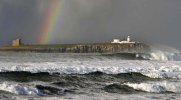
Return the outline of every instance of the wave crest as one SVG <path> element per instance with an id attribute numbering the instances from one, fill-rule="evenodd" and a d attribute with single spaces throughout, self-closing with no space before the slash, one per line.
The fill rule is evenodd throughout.
<path id="1" fill-rule="evenodd" d="M 12 93 L 20 95 L 41 95 L 41 94 L 37 88 L 28 88 L 19 84 L 4 82 L 0 84 L 0 90 Z"/>
<path id="2" fill-rule="evenodd" d="M 127 83 L 123 84 L 126 85 L 135 89 L 135 90 L 139 90 L 148 92 L 157 93 L 181 93 L 181 83 L 179 82 L 170 82 L 164 81 L 162 82 L 156 82 L 142 83 Z"/>
<path id="3" fill-rule="evenodd" d="M 114 84 L 110 84 L 112 85 L 105 86 L 104 89 L 106 92 L 112 93 L 116 93 L 127 94 L 133 93 L 142 92 L 137 90 L 136 90 L 131 87 L 127 86 L 128 85 Z"/>

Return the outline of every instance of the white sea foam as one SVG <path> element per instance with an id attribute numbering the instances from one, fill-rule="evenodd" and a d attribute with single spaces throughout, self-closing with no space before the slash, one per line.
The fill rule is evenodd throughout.
<path id="1" fill-rule="evenodd" d="M 81 74 L 99 71 L 109 74 L 127 73 L 132 72 L 139 72 L 147 76 L 154 78 L 176 78 L 181 79 L 181 61 L 167 61 L 137 60 L 125 60 L 119 59 L 119 57 L 108 57 L 97 55 L 86 55 L 70 54 L 48 53 L 50 54 L 34 53 L 28 53 L 22 54 L 24 53 L 14 53 L 8 54 L 10 53 L 5 53 L 1 54 L 0 52 L 0 57 L 5 57 L 5 58 L 0 59 L 0 72 L 17 71 L 25 71 L 34 73 L 43 72 L 47 72 L 54 73 L 54 72 L 71 74 L 73 73 L 77 73 Z"/>
<path id="2" fill-rule="evenodd" d="M 37 90 L 39 89 L 33 88 L 28 88 L 19 84 L 7 82 L 4 82 L 0 84 L 0 90 L 12 93 L 20 95 L 41 95 L 41 93 Z"/>
<path id="3" fill-rule="evenodd" d="M 128 83 L 124 84 L 135 89 L 138 90 L 149 92 L 157 93 L 170 92 L 177 93 L 181 93 L 181 82 L 172 82 L 164 81 L 162 82 L 155 82 L 141 83 L 140 84 L 134 83 Z"/>
<path id="4" fill-rule="evenodd" d="M 45 54 L 43 53 L 25 53 L 27 54 L 19 53 L 7 53 L 1 54 L 0 52 L 0 72 L 15 71 L 25 71 L 34 73 L 43 72 L 47 72 L 54 73 L 54 72 L 71 74 L 72 73 L 78 73 L 82 74 L 92 72 L 99 71 L 104 72 L 108 74 L 113 74 L 133 72 L 139 72 L 147 76 L 155 78 L 177 78 L 181 79 L 181 61 L 162 61 L 152 60 L 154 61 L 146 60 L 123 60 L 118 57 L 108 57 L 96 55 L 91 56 L 83 55 L 74 55 L 54 53 Z M 152 82 L 137 84 L 129 83 L 130 87 L 135 86 L 135 90 L 144 86 L 143 91 L 162 92 L 170 90 L 173 92 L 178 93 L 177 96 L 170 94 L 156 94 L 158 95 L 152 94 L 131 94 L 133 95 L 127 94 L 118 94 L 98 93 L 93 94 L 92 92 L 88 95 L 76 95 L 72 94 L 58 97 L 50 96 L 50 98 L 34 96 L 34 95 L 42 95 L 34 86 L 34 84 L 28 83 L 24 84 L 16 82 L 6 82 L 0 83 L 0 90 L 6 91 L 12 93 L 22 95 L 32 95 L 37 99 L 47 99 L 47 100 L 51 99 L 55 100 L 64 99 L 75 99 L 79 100 L 84 99 L 82 100 L 89 99 L 105 99 L 110 98 L 110 100 L 115 99 L 134 99 L 151 100 L 155 98 L 160 98 L 160 100 L 165 99 L 170 99 L 170 97 L 176 97 L 176 99 L 181 98 L 180 91 L 181 82 L 164 82 Z"/>
<path id="5" fill-rule="evenodd" d="M 65 96 L 53 97 L 52 96 L 50 97 L 32 98 L 35 100 L 152 100 L 156 99 L 157 100 L 173 100 L 171 99 L 179 100 L 181 99 L 181 95 L 179 94 L 155 94 L 157 95 L 153 94 L 140 94 L 142 95 L 138 94 L 123 94 L 111 93 L 113 94 L 109 93 L 92 93 L 91 95 L 87 95 L 83 94 L 75 95 L 69 94 Z"/>
<path id="6" fill-rule="evenodd" d="M 37 63 L 39 62 L 26 62 L 22 63 L 18 62 L 1 62 L 0 60 L 0 72 L 17 71 L 25 71 L 34 73 L 43 72 L 47 72 L 54 73 L 54 72 L 71 74 L 73 73 L 77 73 L 81 74 L 93 72 L 98 71 L 104 72 L 108 74 L 128 73 L 129 72 L 139 72 L 147 76 L 154 78 L 177 78 L 181 79 L 181 61 L 150 61 L 130 60 L 122 60 L 118 59 L 100 60 L 95 59 L 91 60 L 77 60 L 73 61 L 72 59 L 69 59 L 69 61 L 43 62 Z"/>
<path id="7" fill-rule="evenodd" d="M 181 58 L 181 57 L 180 53 L 174 53 L 165 51 L 161 51 L 157 50 L 158 51 L 155 51 L 151 53 L 150 52 L 150 57 L 146 59 L 152 60 L 163 61 L 175 61 L 179 60 L 180 62 Z"/>
<path id="8" fill-rule="evenodd" d="M 181 61 L 181 58 L 180 51 L 174 48 L 168 46 L 160 45 L 153 45 L 155 46 L 151 46 L 151 50 L 152 48 L 150 55 L 149 59 L 148 57 L 147 59 L 161 61 Z"/>

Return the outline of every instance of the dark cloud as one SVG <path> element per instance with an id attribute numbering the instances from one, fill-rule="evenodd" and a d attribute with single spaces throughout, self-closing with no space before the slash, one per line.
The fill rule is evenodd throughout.
<path id="1" fill-rule="evenodd" d="M 41 6 L 42 0 L 1 0 L 0 3 L 0 38 L 1 42 L 0 44 L 6 44 L 10 43 L 12 39 L 18 38 L 22 38 L 26 43 L 30 42 L 33 43 L 37 43 L 38 29 L 42 20 L 43 16 L 43 11 Z"/>
<path id="2" fill-rule="evenodd" d="M 135 40 L 142 41 L 152 44 L 164 44 L 175 47 L 181 49 L 181 45 L 178 43 L 180 42 L 181 22 L 180 18 L 181 18 L 181 0 L 62 0 L 64 4 L 62 14 L 60 18 L 53 34 L 49 42 L 52 43 L 63 43 L 86 42 L 100 42 L 109 41 L 113 38 L 123 38 L 128 35 L 131 35 Z M 40 34 L 38 30 L 41 23 L 46 13 L 50 0 L 0 0 L 0 39 L 1 44 L 7 43 L 12 39 L 17 37 L 21 37 L 25 42 L 34 43 L 38 43 L 38 35 Z"/>

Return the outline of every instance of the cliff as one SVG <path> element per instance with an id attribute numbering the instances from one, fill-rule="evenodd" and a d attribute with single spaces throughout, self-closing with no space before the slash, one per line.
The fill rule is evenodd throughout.
<path id="1" fill-rule="evenodd" d="M 9 46 L 5 46 L 0 48 L 0 51 L 15 51 L 20 52 L 24 51 L 29 52 L 45 52 L 49 53 L 53 52 L 62 53 L 145 53 L 150 52 L 150 47 L 147 45 L 143 43 L 128 43 L 124 44 L 114 43 L 95 43 L 93 44 L 69 44 L 51 45 L 24 45 L 15 47 Z"/>

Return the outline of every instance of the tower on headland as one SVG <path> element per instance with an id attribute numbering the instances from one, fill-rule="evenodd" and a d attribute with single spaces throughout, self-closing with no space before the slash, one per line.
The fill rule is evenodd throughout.
<path id="1" fill-rule="evenodd" d="M 137 43 L 133 41 L 132 42 L 130 36 L 128 36 L 126 40 L 119 41 L 121 40 L 117 39 L 112 39 L 114 40 L 110 43 L 116 43 L 123 44 L 126 43 L 124 44 L 129 43 L 127 44 L 132 43 Z"/>
<path id="2" fill-rule="evenodd" d="M 127 39 L 128 42 L 131 42 L 130 36 L 128 36 Z"/>
<path id="3" fill-rule="evenodd" d="M 22 40 L 18 38 L 12 41 L 12 46 L 15 47 L 22 45 L 21 41 Z"/>

